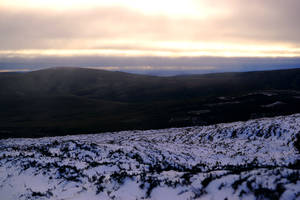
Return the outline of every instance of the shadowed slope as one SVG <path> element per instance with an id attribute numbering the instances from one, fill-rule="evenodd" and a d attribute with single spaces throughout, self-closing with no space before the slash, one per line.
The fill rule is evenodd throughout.
<path id="1" fill-rule="evenodd" d="M 272 116 L 300 112 L 300 101 L 299 97 L 300 85 L 300 69 L 272 71 L 239 73 L 229 73 L 168 77 L 160 77 L 130 74 L 121 72 L 75 68 L 54 68 L 26 73 L 6 73 L 0 74 L 0 122 L 1 137 L 57 135 L 61 134 L 83 132 L 97 132 L 130 129 L 138 129 L 161 128 L 175 126 L 198 125 L 233 121 L 266 116 Z"/>

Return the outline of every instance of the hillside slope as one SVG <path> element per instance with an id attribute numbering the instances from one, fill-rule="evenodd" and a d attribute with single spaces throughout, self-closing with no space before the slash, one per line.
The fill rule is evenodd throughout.
<path id="1" fill-rule="evenodd" d="M 0 196 L 6 200 L 23 199 L 70 199 L 74 200 L 83 199 L 173 199 L 296 199 L 300 199 L 300 154 L 299 150 L 300 134 L 300 114 L 294 115 L 260 119 L 248 121 L 199 127 L 173 128 L 169 129 L 140 131 L 127 131 L 111 133 L 32 139 L 12 139 L 0 140 Z"/>
<path id="2" fill-rule="evenodd" d="M 121 130 L 162 128 L 178 126 L 203 125 L 252 119 L 258 117 L 284 115 L 300 112 L 300 69 L 241 73 L 228 73 L 170 77 L 159 77 L 129 74 L 127 73 L 75 68 L 54 68 L 26 73 L 6 73 L 0 74 L 0 137 L 18 137 L 22 136 L 33 137 L 57 135 L 64 135 L 70 133 L 117 131 Z"/>

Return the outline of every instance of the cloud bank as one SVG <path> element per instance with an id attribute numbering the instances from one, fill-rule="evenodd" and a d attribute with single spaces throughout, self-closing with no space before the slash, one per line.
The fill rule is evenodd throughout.
<path id="1" fill-rule="evenodd" d="M 193 1 L 193 9 L 201 11 L 205 14 L 199 16 L 186 13 L 180 14 L 172 13 L 172 5 L 164 5 L 163 9 L 159 9 L 160 5 L 154 0 L 154 6 L 162 12 L 152 13 L 134 6 L 118 3 L 110 5 L 95 4 L 95 7 L 90 7 L 83 9 L 72 9 L 58 10 L 45 7 L 27 7 L 8 5 L 0 7 L 0 50 L 2 55 L 11 53 L 11 51 L 23 51 L 36 50 L 42 54 L 48 50 L 54 50 L 61 54 L 60 50 L 76 50 L 80 53 L 89 50 L 91 55 L 96 50 L 100 50 L 99 54 L 122 55 L 122 51 L 126 55 L 152 55 L 185 56 L 189 55 L 232 56 L 300 56 L 300 27 L 296 19 L 300 17 L 299 10 L 300 2 L 296 0 L 277 0 L 276 2 L 269 0 L 259 1 L 218 0 L 216 1 Z M 57 0 L 57 6 L 61 5 Z"/>

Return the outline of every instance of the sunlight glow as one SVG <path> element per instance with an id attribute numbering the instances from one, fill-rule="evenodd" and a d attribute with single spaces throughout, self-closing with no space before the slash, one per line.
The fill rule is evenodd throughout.
<path id="1" fill-rule="evenodd" d="M 151 44 L 149 41 L 149 46 L 142 46 L 136 49 L 119 49 L 115 47 L 100 49 L 102 48 L 96 49 L 43 49 L 8 50 L 0 51 L 0 56 L 11 57 L 23 56 L 26 57 L 51 56 L 93 56 L 97 55 L 102 56 L 156 56 L 179 57 L 186 57 L 209 56 L 232 57 L 295 57 L 300 56 L 300 48 L 294 48 L 291 50 L 290 48 L 281 46 L 251 46 L 227 44 L 195 43 L 166 43 L 168 42 L 155 43 Z"/>

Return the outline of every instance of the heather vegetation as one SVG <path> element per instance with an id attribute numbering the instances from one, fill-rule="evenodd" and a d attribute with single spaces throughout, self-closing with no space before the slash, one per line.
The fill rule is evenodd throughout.
<path id="1" fill-rule="evenodd" d="M 229 73 L 166 77 L 159 77 L 98 70 L 71 68 L 55 68 L 25 73 L 0 73 L 0 138 L 15 137 L 35 137 L 72 134 L 76 134 L 138 129 L 152 129 L 198 125 L 206 125 L 219 123 L 290 114 L 300 112 L 300 69 L 238 73 Z"/>

